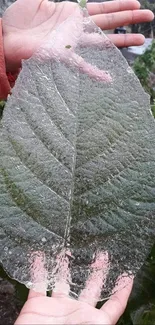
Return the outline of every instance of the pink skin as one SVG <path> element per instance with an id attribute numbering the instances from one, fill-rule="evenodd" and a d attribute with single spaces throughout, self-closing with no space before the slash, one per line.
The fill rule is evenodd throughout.
<path id="1" fill-rule="evenodd" d="M 47 272 L 45 268 L 45 257 L 43 253 L 41 252 L 35 252 L 31 255 L 30 262 L 29 260 L 31 267 L 30 265 L 30 269 L 31 279 L 32 283 L 35 283 L 35 290 L 38 292 L 42 293 L 42 292 L 46 293 L 46 292 Z"/>
<path id="2" fill-rule="evenodd" d="M 133 280 L 132 275 L 130 278 L 125 274 L 124 274 L 118 278 L 114 292 L 107 302 L 99 309 L 95 308 L 96 304 L 100 297 L 101 289 L 105 282 L 110 268 L 110 264 L 108 260 L 108 256 L 107 252 L 102 253 L 97 253 L 96 260 L 90 267 L 90 275 L 85 288 L 81 293 L 78 300 L 72 299 L 69 296 L 69 287 L 68 280 L 70 276 L 67 259 L 64 262 L 62 256 L 58 256 L 58 262 L 62 261 L 59 273 L 56 282 L 56 287 L 52 293 L 52 297 L 46 297 L 45 287 L 43 287 L 43 278 L 46 281 L 45 279 L 47 275 L 44 266 L 44 258 L 40 256 L 36 252 L 36 262 L 34 259 L 34 264 L 33 281 L 37 283 L 37 288 L 40 281 L 41 285 L 42 291 L 36 292 L 34 290 L 30 290 L 28 299 L 21 311 L 19 316 L 14 325 L 39 324 L 67 324 L 99 324 L 114 325 L 118 320 L 124 311 L 132 288 Z M 40 267 L 40 272 L 38 271 Z"/>
<path id="3" fill-rule="evenodd" d="M 96 261 L 92 264 L 90 269 L 91 271 L 89 278 L 87 281 L 85 289 L 83 289 L 79 297 L 79 300 L 87 302 L 88 300 L 89 302 L 89 304 L 95 306 L 97 303 L 100 297 L 102 286 L 105 284 L 109 269 L 110 265 L 109 266 L 108 255 L 107 253 L 98 253 L 96 259 Z"/>

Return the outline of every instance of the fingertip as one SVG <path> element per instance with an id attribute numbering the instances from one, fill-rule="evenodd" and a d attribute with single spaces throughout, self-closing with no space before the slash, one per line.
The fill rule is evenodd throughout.
<path id="1" fill-rule="evenodd" d="M 112 292 L 112 295 L 115 295 L 115 293 L 122 291 L 124 295 L 124 297 L 127 296 L 127 298 L 130 294 L 133 286 L 134 277 L 131 273 L 130 275 L 126 273 L 124 273 L 117 278 L 115 286 Z"/>
<path id="2" fill-rule="evenodd" d="M 135 46 L 139 46 L 143 45 L 145 41 L 145 37 L 143 35 L 139 34 L 123 34 L 125 35 L 117 34 L 119 35 L 111 34 L 107 34 L 108 38 L 119 48 Z"/>
<path id="3" fill-rule="evenodd" d="M 46 291 L 44 290 L 41 292 L 37 292 L 32 289 L 29 290 L 28 299 L 36 298 L 39 297 L 46 296 Z"/>
<path id="4" fill-rule="evenodd" d="M 134 5 L 134 9 L 140 9 L 141 5 L 141 3 L 137 0 L 136 0 Z"/>
<path id="5" fill-rule="evenodd" d="M 145 36 L 141 34 L 138 34 L 138 37 L 137 37 L 137 43 L 136 43 L 137 45 L 143 45 L 145 41 Z M 138 43 L 138 44 L 137 43 Z"/>
<path id="6" fill-rule="evenodd" d="M 125 40 L 123 40 L 127 43 L 126 44 L 125 43 L 126 47 L 135 46 L 142 46 L 144 44 L 145 40 L 145 36 L 141 34 L 127 34 Z"/>
<path id="7" fill-rule="evenodd" d="M 154 14 L 151 10 L 145 9 L 146 21 L 150 21 L 154 20 L 154 16 L 155 18 Z"/>

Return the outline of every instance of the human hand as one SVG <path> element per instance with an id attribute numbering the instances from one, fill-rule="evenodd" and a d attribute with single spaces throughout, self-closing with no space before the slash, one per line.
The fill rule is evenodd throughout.
<path id="1" fill-rule="evenodd" d="M 65 261 L 63 268 L 58 276 L 59 280 L 56 286 L 56 291 L 53 291 L 51 297 L 46 297 L 46 292 L 44 288 L 43 281 L 46 277 L 46 272 L 43 274 L 40 260 L 38 266 L 36 269 L 36 277 L 40 277 L 40 282 L 42 289 L 40 293 L 30 290 L 27 302 L 25 304 L 18 318 L 15 323 L 15 325 L 51 324 L 80 324 L 99 324 L 114 325 L 118 320 L 125 310 L 128 299 L 131 292 L 133 281 L 133 277 L 130 278 L 125 274 L 119 277 L 113 292 L 113 294 L 109 299 L 100 309 L 96 309 L 95 307 L 100 297 L 102 287 L 106 281 L 110 266 L 108 261 L 108 257 L 107 253 L 99 253 L 96 258 L 96 261 L 90 266 L 90 276 L 86 283 L 85 289 L 82 290 L 78 300 L 71 299 L 69 296 L 69 286 L 66 280 L 69 276 L 68 266 Z M 42 274 L 41 277 L 38 273 Z"/>
<path id="2" fill-rule="evenodd" d="M 21 66 L 21 60 L 30 58 L 36 50 L 37 50 L 49 33 L 57 27 L 72 14 L 78 4 L 71 2 L 62 2 L 58 3 L 50 2 L 47 0 L 18 0 L 8 8 L 4 14 L 2 21 L 3 27 L 4 49 L 7 71 L 14 72 Z M 119 0 L 102 3 L 91 3 L 87 4 L 87 9 L 93 20 L 102 30 L 111 29 L 116 27 L 133 23 L 134 24 L 139 22 L 150 21 L 153 19 L 153 14 L 148 10 L 139 10 L 140 4 L 135 0 Z M 109 35 L 109 37 L 115 45 L 120 47 L 124 46 L 139 45 L 144 42 L 144 36 L 137 34 L 129 34 L 125 35 Z"/>

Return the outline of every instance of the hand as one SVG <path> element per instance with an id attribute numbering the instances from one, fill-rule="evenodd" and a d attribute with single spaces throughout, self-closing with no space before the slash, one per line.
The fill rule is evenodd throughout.
<path id="1" fill-rule="evenodd" d="M 46 281 L 46 270 L 44 273 L 43 270 L 42 258 L 39 258 L 34 267 L 35 276 L 33 277 L 37 283 L 37 287 L 39 288 L 38 283 L 39 281 L 43 292 L 37 293 L 31 290 L 29 294 L 28 299 L 15 323 L 15 325 L 51 324 L 68 324 L 66 325 L 75 324 L 99 324 L 114 325 L 123 313 L 125 308 L 132 288 L 133 278 L 130 278 L 125 275 L 120 276 L 114 289 L 114 293 L 110 298 L 100 309 L 96 309 L 95 306 L 100 296 L 102 285 L 106 282 L 106 278 L 110 267 L 107 253 L 98 253 L 96 260 L 91 266 L 91 275 L 87 281 L 85 289 L 81 293 L 78 300 L 76 300 L 69 298 L 69 285 L 66 284 L 66 279 L 70 277 L 67 262 L 64 263 L 61 271 L 58 277 L 60 279 L 56 285 L 57 291 L 52 293 L 52 297 L 47 297 L 44 284 Z"/>
<path id="2" fill-rule="evenodd" d="M 58 296 L 48 297 L 31 291 L 29 295 L 28 299 L 23 308 L 18 318 L 15 323 L 15 325 L 44 324 L 48 324 L 52 325 L 61 324 L 73 325 L 78 324 L 99 324 L 114 325 L 118 320 L 124 311 L 126 306 L 129 295 L 131 291 L 131 285 L 126 287 L 111 297 L 100 309 L 96 309 L 93 305 L 89 304 L 89 298 L 86 302 L 74 300 L 66 296 Z"/>
<path id="3" fill-rule="evenodd" d="M 10 6 L 4 14 L 2 21 L 3 27 L 4 49 L 7 71 L 14 72 L 21 66 L 21 60 L 30 58 L 39 47 L 48 34 L 66 19 L 74 11 L 77 4 L 72 2 L 62 2 L 58 3 L 50 2 L 47 0 L 18 0 Z M 87 5 L 88 11 L 95 23 L 103 30 L 117 28 L 115 27 L 140 22 L 151 21 L 153 18 L 153 14 L 148 10 L 139 10 L 140 4 L 135 0 L 119 0 L 103 3 L 90 3 Z M 135 34 L 129 34 L 127 35 L 109 35 L 109 36 L 116 46 L 122 47 L 123 46 L 138 45 L 143 44 L 145 38 L 141 35 Z"/>

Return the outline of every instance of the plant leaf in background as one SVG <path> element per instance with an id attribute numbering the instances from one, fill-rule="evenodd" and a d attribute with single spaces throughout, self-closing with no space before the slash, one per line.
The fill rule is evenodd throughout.
<path id="1" fill-rule="evenodd" d="M 14 0 L 1 0 L 0 5 L 0 17 L 1 17 L 7 8 L 14 2 L 16 1 Z"/>
<path id="2" fill-rule="evenodd" d="M 109 259 L 107 279 L 102 290 L 101 299 L 107 297 L 112 291 L 118 277 L 122 274 L 135 274 L 144 261 L 154 241 L 155 223 L 154 219 L 155 207 L 155 127 L 149 104 L 149 98 L 145 93 L 138 80 L 120 53 L 104 35 L 78 7 L 74 14 L 54 31 L 34 56 L 23 64 L 23 68 L 12 94 L 5 107 L 0 130 L 0 240 L 1 262 L 11 277 L 31 287 L 36 287 L 32 269 L 36 256 L 43 256 L 46 273 L 46 286 L 48 290 L 54 287 L 60 270 L 66 259 L 70 273 L 67 280 L 70 284 L 70 291 L 78 296 L 92 270 L 91 266 L 100 253 L 107 254 Z M 102 273 L 107 272 L 99 263 L 95 268 Z"/>
<path id="3" fill-rule="evenodd" d="M 144 317 L 145 318 L 152 320 L 153 325 L 155 321 L 151 319 L 153 314 L 152 312 L 154 308 L 155 304 L 154 294 L 155 288 L 155 280 L 154 282 L 155 276 L 155 245 L 154 245 L 147 259 L 141 268 L 138 272 L 134 280 L 134 284 L 133 288 L 128 304 L 128 306 L 125 312 L 121 318 L 118 323 L 118 325 L 136 325 L 143 324 Z"/>

